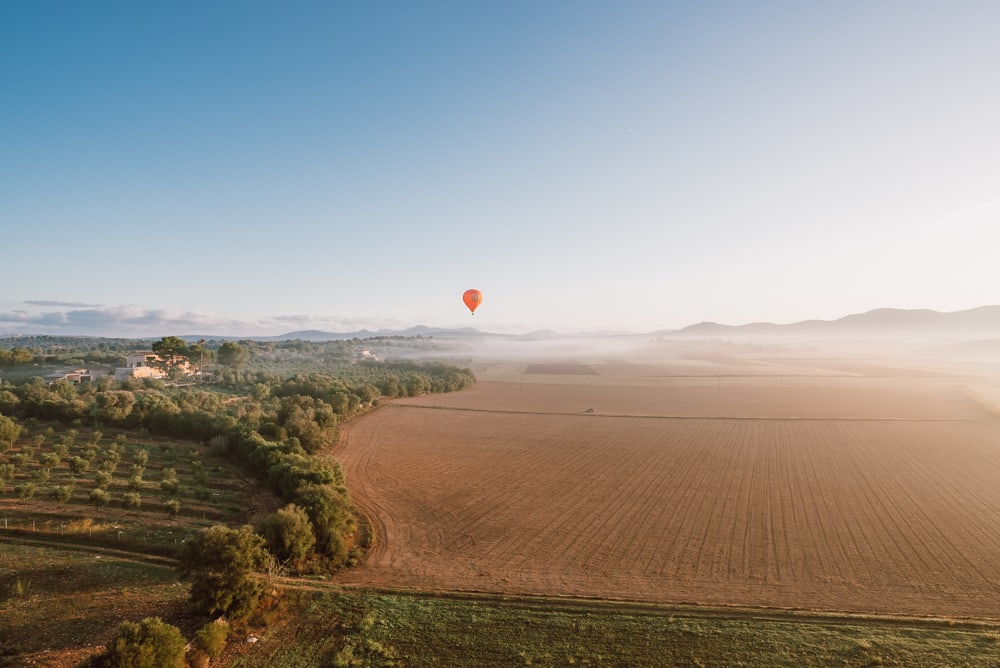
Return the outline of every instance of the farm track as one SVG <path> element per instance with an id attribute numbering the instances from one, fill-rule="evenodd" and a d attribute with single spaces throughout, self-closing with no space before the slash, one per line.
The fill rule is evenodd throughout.
<path id="1" fill-rule="evenodd" d="M 4 543 L 92 553 L 126 561 L 149 564 L 166 568 L 174 568 L 177 564 L 177 560 L 173 558 L 142 551 L 113 548 L 88 542 L 56 537 L 36 538 L 27 537 L 23 532 L 5 531 L 0 529 L 0 543 Z"/>
<path id="2" fill-rule="evenodd" d="M 354 500 L 375 525 L 378 536 L 372 554 L 360 568 L 337 576 L 340 584 L 398 590 L 484 592 L 499 596 L 548 596 L 636 601 L 640 605 L 687 602 L 698 605 L 925 617 L 934 615 L 990 620 L 1000 618 L 1000 490 L 1000 424 L 946 392 L 941 415 L 845 417 L 716 417 L 585 413 L 536 408 L 448 406 L 442 397 L 389 404 L 345 429 L 338 451 Z"/>
<path id="3" fill-rule="evenodd" d="M 664 420 L 697 420 L 771 422 L 775 421 L 804 422 L 962 422 L 978 421 L 993 422 L 995 418 L 985 417 L 848 417 L 772 416 L 708 415 L 704 416 L 590 412 L 584 411 L 546 411 L 510 409 L 495 409 L 409 404 L 399 404 L 400 407 L 422 410 L 434 410 L 516 415 L 520 414 L 527 415 L 572 416 L 585 417 L 589 419 L 618 418 Z"/>
<path id="4" fill-rule="evenodd" d="M 601 598 L 511 595 L 477 591 L 415 590 L 399 588 L 379 589 L 365 586 L 364 590 L 383 594 L 423 598 L 476 602 L 497 605 L 538 608 L 547 610 L 583 614 L 630 614 L 668 616 L 703 619 L 745 619 L 753 621 L 801 622 L 840 625 L 870 625 L 899 627 L 939 628 L 957 630 L 978 630 L 995 627 L 994 623 L 985 620 L 926 617 L 861 615 L 823 613 L 805 610 L 726 607 L 708 607 L 696 605 L 670 605 Z M 84 552 L 107 556 L 116 560 L 172 568 L 176 567 L 176 560 L 149 553 L 95 546 L 76 541 L 59 539 L 26 539 L 18 535 L 0 534 L 0 542 L 38 547 Z M 358 588 L 345 586 L 333 581 L 317 582 L 308 578 L 286 577 L 275 577 L 270 580 L 283 589 L 326 593 Z"/>

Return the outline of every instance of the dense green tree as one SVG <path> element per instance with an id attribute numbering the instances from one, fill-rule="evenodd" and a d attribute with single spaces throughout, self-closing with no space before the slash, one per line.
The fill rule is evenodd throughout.
<path id="1" fill-rule="evenodd" d="M 337 423 L 337 417 L 332 408 L 321 399 L 296 394 L 282 399 L 277 416 L 278 424 L 283 427 L 287 436 L 297 438 L 302 447 L 309 453 L 314 453 L 327 443 L 333 440 Z"/>
<path id="2" fill-rule="evenodd" d="M 344 566 L 348 557 L 346 539 L 354 528 L 354 519 L 350 509 L 350 500 L 346 489 L 325 485 L 305 485 L 298 490 L 294 502 L 307 513 L 314 529 L 318 551 L 327 558 L 331 566 Z"/>
<path id="3" fill-rule="evenodd" d="M 0 389 L 0 413 L 4 413 L 8 415 L 14 414 L 19 408 L 21 401 L 19 397 L 12 391 L 8 389 Z"/>
<path id="4" fill-rule="evenodd" d="M 114 638 L 108 646 L 105 665 L 114 668 L 182 668 L 184 664 L 185 641 L 179 629 L 156 618 L 146 618 L 138 623 L 127 622 L 120 625 Z"/>
<path id="5" fill-rule="evenodd" d="M 34 354 L 28 349 L 21 347 L 16 347 L 10 350 L 0 350 L 0 366 L 18 366 L 30 364 L 35 360 Z"/>
<path id="6" fill-rule="evenodd" d="M 316 542 L 313 528 L 309 517 L 305 511 L 294 504 L 288 504 L 264 520 L 261 529 L 261 533 L 265 540 L 268 548 L 280 561 L 285 562 L 294 570 L 301 570 L 312 553 Z"/>
<path id="7" fill-rule="evenodd" d="M 94 417 L 103 422 L 119 422 L 124 420 L 132 411 L 135 404 L 135 396 L 133 392 L 122 390 L 109 390 L 97 392 L 94 397 Z"/>
<path id="8" fill-rule="evenodd" d="M 200 610 L 208 614 L 223 614 L 234 620 L 245 619 L 254 611 L 263 594 L 263 584 L 258 574 L 267 564 L 267 554 L 264 548 L 264 539 L 247 526 L 235 529 L 219 525 L 202 531 L 197 537 L 186 542 L 180 554 L 178 569 L 182 576 L 191 579 L 191 600 Z"/>
<path id="9" fill-rule="evenodd" d="M 238 370 L 245 366 L 249 358 L 249 351 L 243 346 L 238 343 L 226 341 L 220 346 L 217 352 L 216 357 L 219 364 L 232 369 Z"/>

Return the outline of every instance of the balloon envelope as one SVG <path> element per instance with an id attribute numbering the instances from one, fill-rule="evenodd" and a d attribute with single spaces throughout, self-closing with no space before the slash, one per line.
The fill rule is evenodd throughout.
<path id="1" fill-rule="evenodd" d="M 482 302 L 482 293 L 476 289 L 469 289 L 463 295 L 463 300 L 465 304 L 470 310 L 474 314 L 475 311 Z"/>

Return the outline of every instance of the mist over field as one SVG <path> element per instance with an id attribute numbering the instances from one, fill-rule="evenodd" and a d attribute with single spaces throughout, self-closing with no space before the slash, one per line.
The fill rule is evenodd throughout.
<path id="1" fill-rule="evenodd" d="M 990 411 L 1000 413 L 1000 307 L 983 307 L 955 313 L 882 309 L 833 320 L 785 324 L 759 323 L 737 326 L 703 323 L 676 330 L 646 333 L 563 334 L 545 331 L 521 336 L 488 334 L 472 330 L 434 337 L 432 349 L 417 355 L 432 358 L 443 357 L 470 364 L 481 380 L 500 380 L 518 377 L 518 382 L 543 382 L 555 376 L 568 374 L 580 382 L 600 383 L 604 377 L 626 377 L 641 383 L 665 382 L 670 378 L 755 378 L 757 382 L 795 378 L 937 378 L 961 388 Z"/>

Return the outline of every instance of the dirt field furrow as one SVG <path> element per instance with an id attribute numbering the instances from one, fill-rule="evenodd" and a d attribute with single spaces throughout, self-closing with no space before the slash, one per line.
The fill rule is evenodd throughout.
<path id="1" fill-rule="evenodd" d="M 395 401 L 349 427 L 338 450 L 354 499 L 371 518 L 377 534 L 376 548 L 365 564 L 338 577 L 347 585 L 603 597 L 644 601 L 1000 619 L 1000 425 L 945 378 L 806 378 L 755 385 L 752 378 L 676 383 L 665 377 L 632 385 L 595 366 L 602 375 L 577 374 L 556 384 L 550 374 L 535 382 L 482 381 L 473 391 Z"/>

